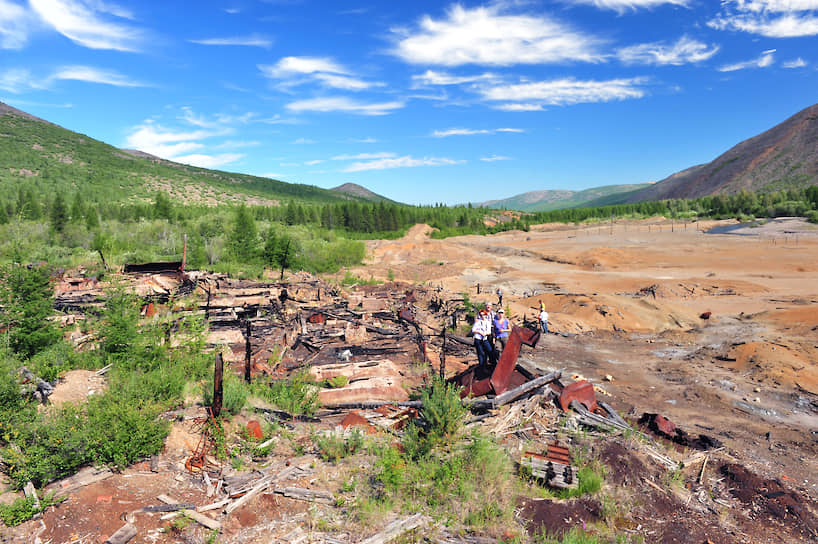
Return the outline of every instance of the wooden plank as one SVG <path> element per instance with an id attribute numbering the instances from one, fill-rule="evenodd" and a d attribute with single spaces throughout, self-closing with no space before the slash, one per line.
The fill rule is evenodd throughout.
<path id="1" fill-rule="evenodd" d="M 286 488 L 276 488 L 275 493 L 280 494 L 289 498 L 311 502 L 317 502 L 327 504 L 333 504 L 335 501 L 333 495 L 329 492 L 292 487 L 288 487 Z"/>
<path id="2" fill-rule="evenodd" d="M 549 485 L 553 487 L 564 488 L 574 488 L 578 486 L 577 469 L 571 465 L 565 464 L 550 460 L 538 455 L 529 453 L 524 455 L 521 461 L 521 465 L 531 468 L 532 475 L 543 480 Z"/>
<path id="3" fill-rule="evenodd" d="M 426 517 L 419 513 L 403 519 L 394 521 L 387 526 L 384 530 L 366 539 L 362 540 L 359 544 L 384 544 L 391 541 L 408 531 L 418 527 L 426 523 Z"/>
<path id="4" fill-rule="evenodd" d="M 186 509 L 178 511 L 178 514 L 186 516 L 192 519 L 207 528 L 213 530 L 221 530 L 221 523 L 209 517 L 194 510 Z M 169 505 L 174 505 L 179 504 L 179 502 L 166 494 L 162 494 L 157 497 L 159 501 Z"/>
<path id="5" fill-rule="evenodd" d="M 225 507 L 224 512 L 228 514 L 247 503 L 251 499 L 265 490 L 274 482 L 274 475 L 269 475 L 262 478 L 244 495 L 234 502 Z"/>
<path id="6" fill-rule="evenodd" d="M 135 536 L 137 535 L 137 530 L 135 526 L 130 523 L 126 523 L 105 541 L 105 544 L 125 544 Z"/>

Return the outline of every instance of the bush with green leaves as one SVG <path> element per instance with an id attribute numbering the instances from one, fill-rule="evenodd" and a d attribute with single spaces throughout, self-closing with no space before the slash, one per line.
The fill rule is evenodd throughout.
<path id="1" fill-rule="evenodd" d="M 67 499 L 67 497 L 55 498 L 55 491 L 45 495 L 39 499 L 39 507 L 36 505 L 34 497 L 21 497 L 9 504 L 0 504 L 0 519 L 7 527 L 13 527 L 31 519 L 37 514 L 44 512 L 48 507 L 58 504 Z"/>
<path id="2" fill-rule="evenodd" d="M 468 411 L 463 405 L 460 395 L 460 390 L 457 385 L 448 383 L 437 375 L 421 390 L 421 399 L 423 406 L 419 413 L 428 426 L 425 433 L 428 440 L 434 444 L 450 444 L 457 440 L 458 436 L 462 429 Z"/>
<path id="3" fill-rule="evenodd" d="M 246 383 L 232 372 L 229 372 L 224 375 L 222 383 L 222 413 L 227 413 L 231 415 L 235 415 L 239 414 L 246 404 L 250 389 Z M 204 381 L 202 388 L 203 405 L 207 406 L 212 406 L 214 397 L 214 383 L 211 376 L 210 379 Z"/>
<path id="4" fill-rule="evenodd" d="M 319 389 L 315 384 L 310 373 L 307 369 L 302 369 L 293 374 L 289 379 L 275 381 L 269 384 L 258 382 L 254 384 L 253 391 L 262 398 L 270 402 L 283 411 L 292 416 L 304 415 L 311 416 L 315 414 L 320 407 L 320 403 L 318 395 Z"/>
<path id="5" fill-rule="evenodd" d="M 325 460 L 333 463 L 356 453 L 364 445 L 364 437 L 362 432 L 356 429 L 352 431 L 348 437 L 344 437 L 342 433 L 319 434 L 314 437 L 314 441 L 319 451 L 321 458 Z"/>

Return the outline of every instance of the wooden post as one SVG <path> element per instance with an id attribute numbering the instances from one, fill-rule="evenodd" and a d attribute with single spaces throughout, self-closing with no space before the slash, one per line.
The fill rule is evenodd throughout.
<path id="1" fill-rule="evenodd" d="M 441 329 L 442 343 L 441 351 L 440 356 L 440 361 L 439 374 L 441 379 L 445 379 L 445 373 L 446 357 L 445 353 L 446 345 L 446 339 L 445 322 L 443 328 Z"/>
<path id="2" fill-rule="evenodd" d="M 211 303 L 211 296 L 212 292 L 210 288 L 208 288 L 207 293 L 207 301 L 206 305 L 205 314 L 206 320 L 209 320 L 210 307 Z"/>
<path id="3" fill-rule="evenodd" d="M 251 381 L 251 324 L 250 319 L 246 320 L 245 339 L 245 381 L 249 384 Z"/>
<path id="4" fill-rule="evenodd" d="M 214 381 L 214 392 L 212 408 L 213 416 L 215 418 L 219 417 L 222 406 L 223 396 L 223 359 L 221 353 L 217 353 L 215 358 Z"/>

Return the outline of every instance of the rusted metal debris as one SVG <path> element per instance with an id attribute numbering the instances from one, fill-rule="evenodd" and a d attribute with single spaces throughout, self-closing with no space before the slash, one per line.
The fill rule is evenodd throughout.
<path id="1" fill-rule="evenodd" d="M 504 350 L 496 366 L 489 376 L 480 375 L 479 368 L 471 369 L 455 377 L 453 381 L 464 387 L 460 396 L 481 396 L 491 392 L 498 395 L 504 392 L 511 386 L 516 386 L 528 381 L 526 377 L 515 371 L 516 362 L 523 344 L 535 348 L 540 336 L 540 331 L 521 327 L 513 326 Z"/>
<path id="2" fill-rule="evenodd" d="M 700 450 L 708 450 L 718 448 L 722 446 L 721 441 L 712 437 L 702 434 L 697 437 L 693 437 L 677 426 L 671 421 L 659 414 L 651 413 L 644 413 L 640 418 L 638 423 L 649 431 L 662 438 L 664 438 L 680 445 Z"/>

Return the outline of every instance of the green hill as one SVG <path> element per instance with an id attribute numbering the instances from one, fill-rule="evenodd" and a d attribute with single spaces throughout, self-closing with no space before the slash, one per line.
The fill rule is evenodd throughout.
<path id="1" fill-rule="evenodd" d="M 0 192 L 13 198 L 21 188 L 39 195 L 52 195 L 58 191 L 68 194 L 81 192 L 88 201 L 119 203 L 146 201 L 158 191 L 165 191 L 173 201 L 189 204 L 215 205 L 221 203 L 242 201 L 259 204 L 274 204 L 290 200 L 319 203 L 368 200 L 361 196 L 254 176 L 206 169 L 172 162 L 136 151 L 119 149 L 84 135 L 73 132 L 0 103 Z"/>
<path id="2" fill-rule="evenodd" d="M 477 206 L 497 209 L 502 208 L 529 212 L 550 211 L 560 209 L 589 206 L 591 202 L 601 199 L 617 197 L 616 195 L 635 192 L 651 185 L 646 183 L 635 185 L 611 185 L 592 188 L 581 191 L 559 190 L 545 190 L 528 192 L 505 199 L 488 201 Z"/>

